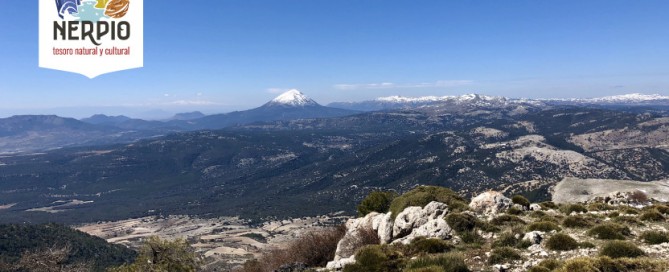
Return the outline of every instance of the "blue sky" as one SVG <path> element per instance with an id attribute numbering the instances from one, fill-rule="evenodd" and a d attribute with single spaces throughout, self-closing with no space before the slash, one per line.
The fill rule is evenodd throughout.
<path id="1" fill-rule="evenodd" d="M 334 0 L 145 1 L 145 68 L 102 75 L 92 80 L 80 75 L 37 68 L 37 0 L 8 2 L 0 13 L 0 116 L 30 113 L 50 113 L 78 117 L 98 112 L 146 117 L 199 109 L 211 113 L 255 107 L 274 97 L 282 90 L 296 88 L 323 104 L 336 101 L 354 101 L 392 95 L 416 96 L 427 95 L 455 95 L 468 93 L 535 98 L 593 97 L 637 92 L 669 95 L 669 1 L 567 0 L 452 1 Z"/>

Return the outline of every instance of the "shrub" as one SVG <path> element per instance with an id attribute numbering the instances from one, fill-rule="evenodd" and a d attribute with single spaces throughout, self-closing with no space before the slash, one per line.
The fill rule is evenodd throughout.
<path id="1" fill-rule="evenodd" d="M 512 232 L 506 232 L 502 234 L 492 243 L 492 247 L 516 247 L 516 245 L 518 245 L 522 238 Z"/>
<path id="2" fill-rule="evenodd" d="M 596 260 L 591 258 L 585 257 L 580 257 L 572 259 L 566 261 L 563 266 L 555 271 L 564 272 L 600 272 L 601 270 L 597 267 Z"/>
<path id="3" fill-rule="evenodd" d="M 660 222 L 665 220 L 665 217 L 659 212 L 657 210 L 653 209 L 654 210 L 649 210 L 642 213 L 640 217 L 641 220 L 646 221 L 656 222 Z"/>
<path id="4" fill-rule="evenodd" d="M 604 211 L 612 210 L 616 209 L 612 206 L 608 204 L 599 202 L 594 202 L 596 203 L 592 203 L 587 206 L 587 210 L 592 211 Z"/>
<path id="5" fill-rule="evenodd" d="M 614 258 L 619 258 L 626 257 L 633 258 L 643 256 L 645 255 L 644 251 L 640 249 L 632 243 L 625 241 L 610 241 L 604 245 L 600 251 L 600 255 L 609 257 Z"/>
<path id="6" fill-rule="evenodd" d="M 364 198 L 358 206 L 357 205 L 358 216 L 364 216 L 372 212 L 387 213 L 390 207 L 392 200 L 397 197 L 397 193 L 393 192 L 374 191 Z"/>
<path id="7" fill-rule="evenodd" d="M 430 254 L 437 253 L 443 253 L 451 251 L 454 247 L 449 242 L 439 239 L 431 239 L 419 238 L 412 241 L 410 245 L 411 250 L 415 253 L 426 253 Z"/>
<path id="8" fill-rule="evenodd" d="M 543 202 L 539 203 L 539 205 L 544 209 L 558 209 L 558 204 L 557 206 L 554 202 L 549 201 Z"/>
<path id="9" fill-rule="evenodd" d="M 588 230 L 587 234 L 596 238 L 606 240 L 624 240 L 626 235 L 627 236 L 631 234 L 630 229 L 624 226 L 618 224 L 612 223 L 606 223 L 594 227 Z"/>
<path id="10" fill-rule="evenodd" d="M 420 186 L 396 198 L 391 202 L 390 209 L 394 218 L 407 207 L 416 206 L 424 207 L 432 201 L 446 203 L 451 211 L 461 211 L 466 210 L 468 206 L 464 198 L 463 198 L 448 188 L 432 186 Z"/>
<path id="11" fill-rule="evenodd" d="M 545 267 L 541 266 L 534 266 L 527 270 L 529 272 L 551 272 L 551 270 Z"/>
<path id="12" fill-rule="evenodd" d="M 502 214 L 492 219 L 490 222 L 493 225 L 499 226 L 504 225 L 517 225 L 515 224 L 524 225 L 526 224 L 526 222 L 517 216 L 512 215 Z"/>
<path id="13" fill-rule="evenodd" d="M 464 260 L 464 258 L 461 254 L 453 253 L 448 253 L 433 257 L 424 257 L 413 260 L 408 263 L 405 271 L 410 271 L 414 272 L 419 271 L 433 271 L 456 272 L 468 272 L 470 271 Z M 421 269 L 431 269 L 429 270 L 419 270 Z M 436 269 L 442 269 L 440 270 L 434 270 Z"/>
<path id="14" fill-rule="evenodd" d="M 199 260 L 195 252 L 185 240 L 180 240 L 170 241 L 162 240 L 155 236 L 148 239 L 141 248 L 138 258 L 132 264 L 124 265 L 118 268 L 110 269 L 110 271 L 115 272 L 152 271 L 197 271 L 199 267 Z"/>
<path id="15" fill-rule="evenodd" d="M 562 229 L 556 224 L 552 222 L 544 221 L 538 221 L 540 222 L 535 222 L 528 225 L 527 228 L 528 231 L 538 231 L 549 232 L 554 230 L 558 231 Z"/>
<path id="16" fill-rule="evenodd" d="M 607 215 L 611 218 L 615 218 L 620 216 L 620 213 L 618 212 L 613 211 L 615 212 L 611 212 Z"/>
<path id="17" fill-rule="evenodd" d="M 356 263 L 345 266 L 343 272 L 385 272 L 400 271 L 404 264 L 403 254 L 394 250 L 390 245 L 371 245 L 361 248 L 356 255 Z"/>
<path id="18" fill-rule="evenodd" d="M 639 214 L 639 210 L 635 208 L 628 206 L 627 206 L 622 205 L 618 208 L 621 213 L 626 214 L 634 215 Z"/>
<path id="19" fill-rule="evenodd" d="M 669 267 L 669 263 L 665 260 L 658 260 L 645 257 L 633 258 L 624 258 L 612 259 L 605 256 L 599 257 L 581 257 L 568 260 L 560 268 L 554 271 L 561 272 L 596 272 L 629 272 L 633 271 L 644 272 L 665 272 Z"/>
<path id="20" fill-rule="evenodd" d="M 547 259 L 542 261 L 537 265 L 544 267 L 545 267 L 551 270 L 554 270 L 560 267 L 562 264 L 561 262 L 555 259 Z"/>
<path id="21" fill-rule="evenodd" d="M 530 204 L 531 204 L 529 200 L 523 196 L 521 195 L 516 195 L 512 197 L 512 201 L 515 205 L 516 204 L 529 208 Z"/>
<path id="22" fill-rule="evenodd" d="M 583 213 L 588 212 L 587 208 L 584 205 L 580 204 L 572 204 L 562 207 L 563 214 L 564 213 L 568 215 L 575 212 L 576 213 Z"/>
<path id="23" fill-rule="evenodd" d="M 500 228 L 490 222 L 478 220 L 477 223 L 477 225 L 478 229 L 479 229 L 486 232 L 499 232 L 500 230 Z"/>
<path id="24" fill-rule="evenodd" d="M 623 225 L 632 225 L 638 226 L 642 226 L 646 225 L 637 219 L 637 218 L 629 216 L 621 216 L 614 218 L 612 221 Z"/>
<path id="25" fill-rule="evenodd" d="M 628 201 L 632 202 L 633 203 L 646 203 L 650 200 L 649 199 L 646 193 L 643 192 L 638 190 L 633 191 L 628 197 Z"/>
<path id="26" fill-rule="evenodd" d="M 669 206 L 656 204 L 651 206 L 652 207 L 656 210 L 662 214 L 667 215 L 669 215 Z"/>
<path id="27" fill-rule="evenodd" d="M 537 218 L 542 218 L 546 216 L 549 216 L 543 211 L 532 211 L 529 215 L 530 217 Z"/>
<path id="28" fill-rule="evenodd" d="M 596 245 L 588 241 L 583 241 L 585 242 L 580 242 L 578 245 L 579 248 L 595 248 L 596 246 Z"/>
<path id="29" fill-rule="evenodd" d="M 576 249 L 579 247 L 579 243 L 575 239 L 570 236 L 566 234 L 559 233 L 554 235 L 547 240 L 545 245 L 548 249 L 560 251 L 567 251 Z"/>
<path id="30" fill-rule="evenodd" d="M 524 211 L 515 207 L 511 207 L 505 211 L 507 212 L 505 213 L 512 215 L 520 215 L 524 213 Z"/>
<path id="31" fill-rule="evenodd" d="M 485 242 L 485 241 L 475 230 L 473 231 L 468 231 L 459 233 L 459 235 L 463 243 L 468 244 L 481 244 Z"/>
<path id="32" fill-rule="evenodd" d="M 585 228 L 592 227 L 594 224 L 591 219 L 578 215 L 572 215 L 574 216 L 569 216 L 564 219 L 562 223 L 563 226 L 570 228 Z"/>
<path id="33" fill-rule="evenodd" d="M 263 253 L 257 260 L 247 262 L 240 271 L 244 272 L 267 271 L 273 271 L 279 268 L 281 265 L 293 263 L 303 263 L 308 266 L 324 266 L 328 261 L 333 260 L 337 245 L 346 232 L 345 226 L 307 233 L 298 239 L 288 243 L 287 248 L 272 250 Z M 375 242 L 368 240 L 373 239 L 366 231 L 362 231 L 359 241 L 355 241 L 356 247 L 360 247 L 365 244 Z M 376 239 L 376 243 L 378 243 L 378 237 L 374 231 L 373 235 Z"/>
<path id="34" fill-rule="evenodd" d="M 641 238 L 645 243 L 653 245 L 658 244 L 666 243 L 669 242 L 669 233 L 661 231 L 647 231 L 643 233 L 642 232 Z"/>
<path id="35" fill-rule="evenodd" d="M 55 247 L 24 251 L 17 263 L 12 264 L 4 263 L 4 260 L 7 256 L 0 257 L 0 271 L 11 271 L 18 272 L 27 271 L 54 272 L 58 271 L 81 272 L 94 271 L 93 262 L 91 261 L 80 261 L 72 263 L 71 252 L 73 251 L 69 245 L 64 247 Z"/>
<path id="36" fill-rule="evenodd" d="M 452 229 L 458 232 L 462 232 L 471 231 L 477 226 L 477 221 L 478 221 L 476 217 L 470 214 L 464 213 L 451 213 L 446 216 L 445 220 Z"/>
<path id="37" fill-rule="evenodd" d="M 518 251 L 512 248 L 508 247 L 501 247 L 497 248 L 494 248 L 491 253 L 488 262 L 490 264 L 497 264 L 509 261 L 517 260 L 521 260 L 521 256 L 518 252 Z"/>

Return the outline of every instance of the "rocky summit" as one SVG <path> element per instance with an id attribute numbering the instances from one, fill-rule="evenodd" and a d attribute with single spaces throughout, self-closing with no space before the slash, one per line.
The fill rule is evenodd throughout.
<path id="1" fill-rule="evenodd" d="M 585 202 L 562 203 L 558 204 L 551 202 L 531 203 L 521 195 L 507 196 L 497 191 L 488 191 L 472 198 L 469 204 L 455 195 L 444 197 L 444 194 L 455 194 L 447 189 L 427 186 L 418 188 L 376 207 L 387 207 L 348 220 L 345 225 L 346 231 L 337 243 L 333 258 L 322 267 L 311 267 L 301 262 L 299 267 L 284 271 L 394 271 L 620 271 L 669 271 L 669 205 L 646 195 L 641 191 L 629 191 L 611 192 L 612 198 L 595 197 Z M 251 271 L 247 265 L 237 271 Z M 380 199 L 370 195 L 370 199 Z M 370 205 L 369 201 L 360 205 Z"/>

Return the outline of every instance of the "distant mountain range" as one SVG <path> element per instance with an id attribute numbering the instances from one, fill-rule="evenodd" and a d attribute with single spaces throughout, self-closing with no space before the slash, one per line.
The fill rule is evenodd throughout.
<path id="1" fill-rule="evenodd" d="M 328 118 L 352 115 L 360 112 L 353 110 L 349 110 L 323 106 L 296 90 L 292 90 L 282 94 L 260 107 L 244 111 L 238 111 L 222 114 L 211 115 L 183 122 L 176 123 L 173 121 L 168 123 L 176 124 L 188 130 L 211 129 L 219 129 L 237 125 L 241 125 L 258 122 L 320 118 Z"/>
<path id="2" fill-rule="evenodd" d="M 100 114 L 79 120 L 55 116 L 17 116 L 0 119 L 0 153 L 31 152 L 66 147 L 129 142 L 178 132 L 202 130 L 213 130 L 256 123 L 339 117 L 358 114 L 362 112 L 430 107 L 440 111 L 455 112 L 463 112 L 479 109 L 492 109 L 515 108 L 521 113 L 528 110 L 534 110 L 563 106 L 578 106 L 608 108 L 622 107 L 627 108 L 656 108 L 669 109 L 669 96 L 636 94 L 587 99 L 517 99 L 476 94 L 453 96 L 404 97 L 398 96 L 383 97 L 368 101 L 356 102 L 338 102 L 323 106 L 296 90 L 291 90 L 257 108 L 220 114 L 206 115 L 200 112 L 180 113 L 167 120 L 155 121 L 136 119 L 125 116 L 108 116 Z"/>
<path id="3" fill-rule="evenodd" d="M 126 116 L 109 116 L 100 114 L 79 120 L 54 116 L 15 116 L 8 118 L 0 119 L 0 153 L 30 152 L 67 147 L 129 142 L 145 138 L 186 131 L 222 129 L 228 127 L 260 122 L 317 118 L 326 118 L 344 116 L 360 113 L 357 111 L 333 108 L 320 105 L 297 90 L 292 90 L 282 94 L 258 108 L 221 114 L 205 115 L 200 112 L 183 113 L 175 115 L 171 120 L 159 121 L 151 121 L 131 118 Z"/>
<path id="4" fill-rule="evenodd" d="M 647 95 L 635 93 L 623 95 L 584 99 L 542 99 L 510 98 L 477 94 L 470 94 L 459 96 L 438 96 L 408 97 L 396 96 L 382 97 L 372 100 L 357 102 L 337 102 L 331 103 L 327 106 L 338 108 L 362 111 L 371 111 L 414 108 L 428 106 L 449 106 L 488 107 L 503 106 L 511 104 L 522 104 L 535 106 L 566 105 L 591 106 L 669 106 L 669 96 L 655 95 Z"/>

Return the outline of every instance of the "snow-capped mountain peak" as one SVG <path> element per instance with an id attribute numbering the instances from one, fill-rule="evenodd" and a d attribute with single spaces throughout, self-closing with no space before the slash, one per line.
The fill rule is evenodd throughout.
<path id="1" fill-rule="evenodd" d="M 593 101 L 612 102 L 637 102 L 657 100 L 669 100 L 669 96 L 664 96 L 657 94 L 651 94 L 631 93 L 633 94 L 628 94 L 612 96 L 597 98 L 589 99 Z"/>
<path id="2" fill-rule="evenodd" d="M 271 101 L 270 104 L 275 105 L 298 106 L 304 106 L 319 105 L 315 101 L 311 99 L 296 89 L 292 89 L 278 96 Z"/>
<path id="3" fill-rule="evenodd" d="M 375 99 L 376 101 L 390 103 L 419 103 L 442 102 L 469 102 L 474 100 L 489 101 L 503 101 L 507 99 L 503 97 L 498 97 L 482 95 L 478 94 L 466 94 L 459 96 L 432 96 L 414 97 L 392 96 L 386 97 L 382 97 Z"/>

